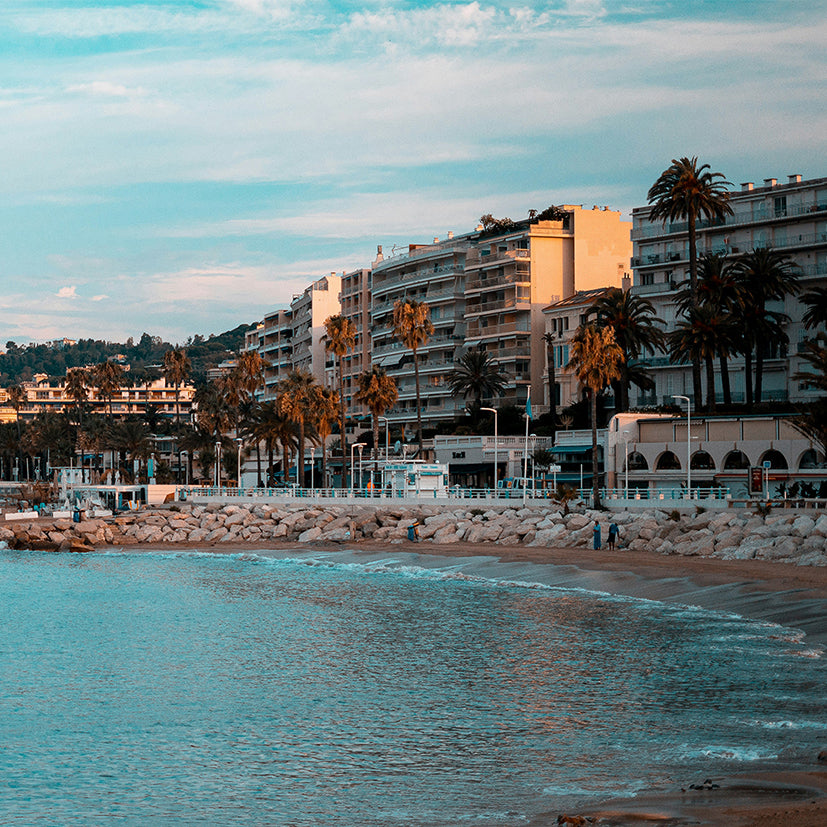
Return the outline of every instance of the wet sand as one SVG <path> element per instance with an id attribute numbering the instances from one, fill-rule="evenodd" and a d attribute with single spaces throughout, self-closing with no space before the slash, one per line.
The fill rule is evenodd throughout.
<path id="1" fill-rule="evenodd" d="M 370 558 L 386 558 L 396 552 L 447 558 L 475 558 L 475 565 L 492 565 L 491 576 L 534 577 L 545 583 L 705 607 L 802 630 L 814 647 L 827 646 L 827 568 L 803 567 L 763 560 L 725 561 L 713 558 L 666 556 L 640 551 L 509 547 L 492 544 L 430 544 L 426 542 L 393 544 L 377 541 L 362 541 L 355 543 L 301 544 L 290 542 L 216 544 L 205 548 L 216 553 L 236 553 L 246 551 L 347 551 Z M 718 827 L 825 827 L 827 823 L 827 763 L 819 763 L 814 754 L 812 771 L 770 773 L 710 779 L 716 787 L 692 791 L 690 784 L 703 785 L 707 778 L 685 779 L 682 788 L 613 801 L 599 802 L 567 815 L 594 819 L 561 823 L 612 825 L 714 825 Z M 532 827 L 558 824 L 559 812 L 547 812 L 530 821 Z M 169 550 L 170 546 L 130 545 L 129 551 Z M 181 550 L 194 547 L 182 543 Z"/>

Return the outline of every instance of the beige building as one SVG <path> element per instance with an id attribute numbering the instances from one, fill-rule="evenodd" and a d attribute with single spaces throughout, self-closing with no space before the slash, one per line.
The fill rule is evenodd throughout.
<path id="1" fill-rule="evenodd" d="M 112 400 L 112 412 L 114 416 L 144 415 L 149 405 L 162 417 L 174 418 L 176 413 L 175 388 L 162 377 L 151 382 L 124 386 L 114 393 Z M 63 413 L 75 407 L 75 402 L 66 392 L 64 383 L 51 384 L 46 375 L 38 374 L 33 381 L 21 383 L 26 397 L 20 409 L 20 419 L 32 420 L 39 414 L 47 411 Z M 195 388 L 186 383 L 179 388 L 179 407 L 181 420 L 187 421 L 190 416 Z M 16 420 L 16 412 L 9 402 L 7 389 L 0 389 L 0 421 L 8 422 Z M 108 413 L 108 402 L 99 396 L 96 388 L 90 387 L 88 393 L 88 407 L 98 413 Z"/>
<path id="2" fill-rule="evenodd" d="M 351 416 L 368 416 L 367 409 L 354 401 L 354 395 L 358 389 L 357 378 L 359 374 L 371 368 L 371 346 L 370 313 L 372 278 L 372 270 L 367 268 L 361 268 L 341 275 L 340 314 L 350 320 L 356 331 L 355 347 L 343 357 L 343 390 L 347 410 L 351 411 Z M 330 384 L 337 387 L 337 380 L 334 376 L 335 370 L 335 357 L 328 354 L 328 370 L 331 377 Z M 378 250 L 377 260 L 381 260 L 381 246 Z"/>

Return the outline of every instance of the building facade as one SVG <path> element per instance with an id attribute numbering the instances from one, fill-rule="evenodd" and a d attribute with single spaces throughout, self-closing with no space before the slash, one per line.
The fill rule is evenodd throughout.
<path id="1" fill-rule="evenodd" d="M 760 188 L 749 182 L 742 184 L 740 191 L 731 193 L 730 202 L 734 214 L 717 223 L 699 222 L 697 234 L 697 253 L 720 253 L 732 259 L 743 253 L 760 248 L 769 248 L 783 252 L 797 265 L 802 291 L 827 284 L 827 178 L 804 180 L 797 174 L 790 175 L 786 184 L 768 177 Z M 633 211 L 633 292 L 650 300 L 655 307 L 657 316 L 666 323 L 666 331 L 674 329 L 677 313 L 675 297 L 680 284 L 688 279 L 688 230 L 686 222 L 666 223 L 649 220 L 650 207 L 640 207 Z M 791 378 L 805 366 L 800 357 L 804 341 L 814 331 L 806 331 L 801 320 L 804 308 L 796 297 L 788 296 L 785 301 L 772 303 L 768 308 L 785 313 L 791 319 L 785 328 L 790 341 L 787 348 L 766 349 L 764 362 L 763 399 L 771 401 L 810 401 L 816 392 Z M 656 383 L 655 391 L 632 398 L 632 405 L 672 404 L 673 393 L 693 397 L 690 365 L 676 365 L 666 354 L 653 354 L 644 360 Z M 744 359 L 734 356 L 728 364 L 733 402 L 745 402 Z M 723 401 L 719 368 L 716 364 L 716 400 Z"/>

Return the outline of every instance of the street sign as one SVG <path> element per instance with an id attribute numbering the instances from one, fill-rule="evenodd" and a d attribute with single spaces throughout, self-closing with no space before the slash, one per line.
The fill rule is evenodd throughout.
<path id="1" fill-rule="evenodd" d="M 763 468 L 755 466 L 757 467 L 750 467 L 749 472 L 749 493 L 751 494 L 762 493 L 763 489 Z"/>
<path id="2" fill-rule="evenodd" d="M 557 464 L 553 464 L 549 466 L 548 467 L 548 472 L 553 473 L 559 473 L 562 469 L 561 465 Z"/>
<path id="3" fill-rule="evenodd" d="M 763 468 L 769 470 L 771 467 L 771 461 L 768 460 L 764 460 L 762 464 Z"/>

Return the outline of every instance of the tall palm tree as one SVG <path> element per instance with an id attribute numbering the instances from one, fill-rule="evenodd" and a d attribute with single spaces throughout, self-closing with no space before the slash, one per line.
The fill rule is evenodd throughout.
<path id="1" fill-rule="evenodd" d="M 298 427 L 298 469 L 297 482 L 300 488 L 304 488 L 304 461 L 306 434 L 308 425 L 312 425 L 314 406 L 316 399 L 315 391 L 317 387 L 314 377 L 310 372 L 300 369 L 294 369 L 288 373 L 284 379 L 279 382 L 277 389 L 277 404 L 279 412 Z M 285 480 L 288 469 L 285 467 Z"/>
<path id="2" fill-rule="evenodd" d="M 268 458 L 268 485 L 271 481 L 270 477 L 273 467 L 273 454 L 276 443 L 280 446 L 282 453 L 282 461 L 284 473 L 284 479 L 286 483 L 290 464 L 290 452 L 297 447 L 297 431 L 294 423 L 280 412 L 277 401 L 266 401 L 261 404 L 255 423 L 255 430 L 256 438 L 265 441 Z"/>
<path id="3" fill-rule="evenodd" d="M 631 371 L 633 362 L 641 357 L 645 350 L 658 351 L 663 349 L 665 342 L 665 336 L 659 325 L 663 323 L 658 318 L 652 303 L 647 299 L 618 288 L 610 288 L 604 295 L 597 299 L 586 312 L 587 317 L 594 316 L 596 324 L 601 327 L 609 326 L 613 329 L 616 342 L 624 353 L 624 360 L 621 366 L 621 373 L 617 383 L 619 394 L 617 411 L 621 412 L 629 409 L 629 389 L 633 378 L 637 379 L 640 373 Z"/>
<path id="4" fill-rule="evenodd" d="M 741 256 L 735 265 L 736 275 L 741 287 L 744 316 L 742 320 L 750 352 L 745 354 L 745 359 L 749 361 L 754 344 L 755 356 L 755 382 L 753 398 L 756 403 L 761 403 L 764 357 L 769 347 L 773 345 L 786 345 L 789 339 L 783 329 L 783 324 L 789 321 L 789 317 L 780 312 L 767 310 L 767 303 L 771 301 L 783 301 L 787 295 L 795 295 L 799 290 L 797 265 L 784 252 L 767 248 L 758 248 Z"/>
<path id="5" fill-rule="evenodd" d="M 675 328 L 669 335 L 671 356 L 678 361 L 690 361 L 696 359 L 705 365 L 707 388 L 707 408 L 711 413 L 716 411 L 716 401 L 714 375 L 714 358 L 722 354 L 727 357 L 734 349 L 738 338 L 738 331 L 730 316 L 721 314 L 711 307 L 704 305 L 689 310 L 686 318 L 678 322 Z M 701 402 L 699 397 L 697 404 Z"/>
<path id="6" fill-rule="evenodd" d="M 571 356 L 567 367 L 574 370 L 580 384 L 588 390 L 590 398 L 592 441 L 592 469 L 593 503 L 595 508 L 600 507 L 598 470 L 597 437 L 597 396 L 613 381 L 620 377 L 624 355 L 622 350 L 615 340 L 613 327 L 600 328 L 592 323 L 580 327 L 571 341 Z"/>
<path id="7" fill-rule="evenodd" d="M 19 385 L 12 385 L 7 388 L 7 395 L 9 403 L 15 411 L 15 417 L 17 429 L 18 441 L 21 437 L 20 411 L 27 400 L 27 392 Z"/>
<path id="8" fill-rule="evenodd" d="M 173 384 L 175 401 L 176 423 L 180 423 L 180 386 L 185 382 L 191 371 L 191 363 L 185 350 L 176 348 L 165 352 L 163 362 L 162 371 L 167 383 Z"/>
<path id="9" fill-rule="evenodd" d="M 393 377 L 387 375 L 384 368 L 373 365 L 370 371 L 364 371 L 357 377 L 358 389 L 355 395 L 357 401 L 367 406 L 371 413 L 372 419 L 374 470 L 374 476 L 378 474 L 379 418 L 390 408 L 395 404 L 398 398 L 398 391 L 396 383 Z"/>
<path id="10" fill-rule="evenodd" d="M 327 443 L 339 412 L 339 394 L 331 388 L 318 387 L 313 408 L 312 421 L 321 444 L 322 456 L 322 487 L 327 488 Z"/>
<path id="11" fill-rule="evenodd" d="M 112 399 L 117 390 L 122 386 L 124 370 L 122 366 L 116 362 L 107 360 L 96 365 L 92 371 L 92 381 L 94 385 L 98 390 L 99 397 L 103 398 L 108 407 L 109 416 L 111 420 L 113 415 L 112 404 Z"/>
<path id="12" fill-rule="evenodd" d="M 733 262 L 727 260 L 723 254 L 707 253 L 699 257 L 697 296 L 698 306 L 705 308 L 721 318 L 724 328 L 731 334 L 735 333 L 732 322 L 739 317 L 745 297 Z M 723 348 L 717 353 L 720 365 L 721 381 L 724 404 L 730 405 L 732 401 L 728 362 L 730 354 L 737 351 L 737 342 L 730 334 L 718 340 Z M 678 293 L 676 299 L 678 309 L 687 318 L 693 307 L 693 300 L 688 284 L 684 283 Z"/>
<path id="13" fill-rule="evenodd" d="M 65 392 L 67 396 L 73 400 L 77 416 L 77 420 L 78 427 L 82 427 L 83 417 L 83 410 L 88 400 L 89 386 L 90 377 L 86 369 L 79 367 L 69 368 L 66 374 L 65 387 Z"/>
<path id="14" fill-rule="evenodd" d="M 197 407 L 197 423 L 199 427 L 213 435 L 213 441 L 221 441 L 225 433 L 229 430 L 233 415 L 223 388 L 214 381 L 201 387 L 196 391 L 194 399 Z"/>
<path id="15" fill-rule="evenodd" d="M 138 460 L 139 474 L 144 461 L 150 455 L 150 432 L 146 423 L 138 419 L 130 418 L 112 424 L 113 438 L 115 446 L 126 454 L 128 460 L 134 461 Z"/>
<path id="16" fill-rule="evenodd" d="M 546 357 L 548 373 L 549 413 L 549 426 L 551 441 L 554 446 L 556 439 L 557 413 L 556 406 L 556 378 L 555 347 L 554 343 L 557 335 L 554 331 L 548 331 L 543 335 L 543 339 L 546 345 Z"/>
<path id="17" fill-rule="evenodd" d="M 343 374 L 343 360 L 348 351 L 352 350 L 355 345 L 356 337 L 356 328 L 353 322 L 347 317 L 338 314 L 325 319 L 325 349 L 336 357 L 336 366 L 340 411 L 340 438 L 342 453 L 342 468 L 341 487 L 345 488 L 348 475 L 348 468 L 345 401 Z"/>
<path id="18" fill-rule="evenodd" d="M 465 353 L 450 372 L 448 377 L 451 390 L 453 396 L 473 397 L 472 406 L 475 416 L 479 415 L 483 397 L 501 396 L 506 387 L 508 378 L 500 372 L 498 364 L 494 362 L 489 353 L 483 348 L 474 348 Z"/>
<path id="19" fill-rule="evenodd" d="M 394 335 L 403 345 L 412 351 L 414 364 L 417 419 L 417 435 L 419 451 L 422 452 L 422 427 L 420 381 L 418 357 L 418 349 L 426 344 L 433 333 L 434 328 L 429 316 L 429 308 L 427 304 L 413 299 L 399 300 L 394 303 L 393 315 Z"/>
<path id="20" fill-rule="evenodd" d="M 688 234 L 691 302 L 694 309 L 698 306 L 697 287 L 697 220 L 703 216 L 711 223 L 724 221 L 726 216 L 733 215 L 728 188 L 730 184 L 721 173 L 711 172 L 708 164 L 698 165 L 697 157 L 673 159 L 670 166 L 664 170 L 649 190 L 647 200 L 652 206 L 649 216 L 652 221 L 662 219 L 664 226 L 667 222 L 688 221 Z M 701 381 L 700 362 L 692 361 L 693 389 L 697 405 L 701 398 Z"/>

